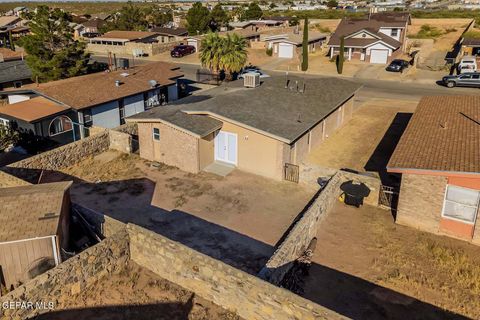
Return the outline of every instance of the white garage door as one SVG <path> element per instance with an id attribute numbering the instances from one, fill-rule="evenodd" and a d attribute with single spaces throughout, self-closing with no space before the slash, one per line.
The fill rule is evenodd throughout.
<path id="1" fill-rule="evenodd" d="M 388 55 L 388 50 L 371 49 L 370 63 L 385 64 L 387 63 Z"/>
<path id="2" fill-rule="evenodd" d="M 198 51 L 197 44 L 197 40 L 189 40 L 187 41 L 187 45 L 189 45 L 194 46 L 196 51 Z"/>
<path id="3" fill-rule="evenodd" d="M 293 45 L 285 43 L 279 43 L 279 48 L 278 57 L 283 58 L 293 58 Z"/>

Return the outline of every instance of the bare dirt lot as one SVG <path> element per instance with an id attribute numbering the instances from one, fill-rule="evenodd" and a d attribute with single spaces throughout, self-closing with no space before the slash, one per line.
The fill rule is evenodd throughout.
<path id="1" fill-rule="evenodd" d="M 323 167 L 339 169 L 347 168 L 359 171 L 370 171 L 377 172 L 383 179 L 384 169 L 389 159 L 418 102 L 414 100 L 402 100 L 372 99 L 362 104 L 355 112 L 351 120 L 333 134 L 319 146 L 311 151 L 307 162 Z"/>
<path id="2" fill-rule="evenodd" d="M 317 234 L 318 240 L 309 277 L 306 279 L 305 297 L 351 318 L 358 319 L 452 319 L 480 318 L 480 247 L 461 241 L 418 231 L 414 229 L 394 224 L 392 217 L 389 211 L 367 206 L 358 209 L 339 203 L 321 224 Z"/>
<path id="3" fill-rule="evenodd" d="M 125 155 L 114 151 L 110 151 L 84 161 L 59 173 L 53 172 L 44 174 L 42 182 L 75 179 L 71 192 L 73 201 L 124 222 L 130 222 L 149 229 L 248 272 L 256 273 L 273 252 L 273 247 L 314 194 L 315 190 L 288 182 L 278 182 L 236 170 L 224 178 L 209 173 L 191 174 L 161 164 L 154 166 L 135 155 Z"/>
<path id="4" fill-rule="evenodd" d="M 198 320 L 216 319 L 223 320 L 237 320 L 241 319 L 236 315 L 162 278 L 150 271 L 130 262 L 121 273 L 108 276 L 93 284 L 76 296 L 68 298 L 57 305 L 55 311 L 38 317 L 39 320 L 67 320 L 100 319 L 104 320 L 133 319 Z"/>

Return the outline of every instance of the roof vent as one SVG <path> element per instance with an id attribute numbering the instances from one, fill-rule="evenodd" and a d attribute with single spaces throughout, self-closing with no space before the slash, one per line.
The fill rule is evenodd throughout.
<path id="1" fill-rule="evenodd" d="M 251 72 L 252 73 L 248 73 L 244 74 L 244 87 L 250 88 L 254 88 L 259 86 L 260 84 L 260 75 L 259 73 Z"/>
<path id="2" fill-rule="evenodd" d="M 157 85 L 157 81 L 153 80 L 149 80 L 148 83 L 151 88 L 155 88 Z"/>
<path id="3" fill-rule="evenodd" d="M 123 77 L 128 77 L 129 75 L 129 73 L 126 72 L 119 74 Z"/>
<path id="4" fill-rule="evenodd" d="M 119 87 L 121 83 L 120 80 L 115 80 L 115 86 L 118 87 Z"/>

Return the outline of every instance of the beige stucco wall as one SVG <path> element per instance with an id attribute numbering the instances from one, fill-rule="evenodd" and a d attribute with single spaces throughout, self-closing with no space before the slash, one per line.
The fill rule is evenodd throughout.
<path id="1" fill-rule="evenodd" d="M 237 167 L 242 170 L 279 180 L 283 179 L 283 165 L 282 161 L 277 161 L 279 154 L 283 154 L 283 147 L 284 143 L 267 136 L 260 134 L 232 123 L 228 122 L 222 120 L 224 124 L 220 130 L 237 134 L 237 138 L 238 150 L 237 148 L 238 160 Z"/>
<path id="2" fill-rule="evenodd" d="M 396 222 L 400 224 L 409 226 L 434 233 L 439 232 L 439 227 L 447 179 L 446 177 L 425 175 L 406 174 L 402 174 L 401 187 L 399 197 L 399 202 L 397 212 Z"/>
<path id="3" fill-rule="evenodd" d="M 161 162 L 181 169 L 188 172 L 195 173 L 199 172 L 199 154 L 198 149 L 199 143 L 197 138 L 182 131 L 161 123 L 138 123 L 138 132 L 140 148 L 140 156 L 148 160 Z M 160 131 L 160 141 L 153 141 L 153 128 L 158 128 Z"/>
<path id="4" fill-rule="evenodd" d="M 212 133 L 207 136 L 201 139 L 199 139 L 199 169 L 202 170 L 207 166 L 212 163 L 214 162 L 214 137 L 215 135 L 216 134 Z"/>

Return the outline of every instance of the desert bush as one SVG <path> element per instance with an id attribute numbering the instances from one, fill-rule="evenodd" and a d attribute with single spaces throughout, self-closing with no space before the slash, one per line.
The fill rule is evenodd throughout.
<path id="1" fill-rule="evenodd" d="M 436 27 L 428 24 L 425 24 L 421 26 L 420 30 L 417 34 L 413 34 L 409 35 L 410 38 L 425 39 L 433 39 L 437 38 L 443 34 L 444 34 L 444 32 Z"/>
<path id="2" fill-rule="evenodd" d="M 268 56 L 272 56 L 273 52 L 273 48 L 268 48 L 266 49 L 266 53 Z"/>

